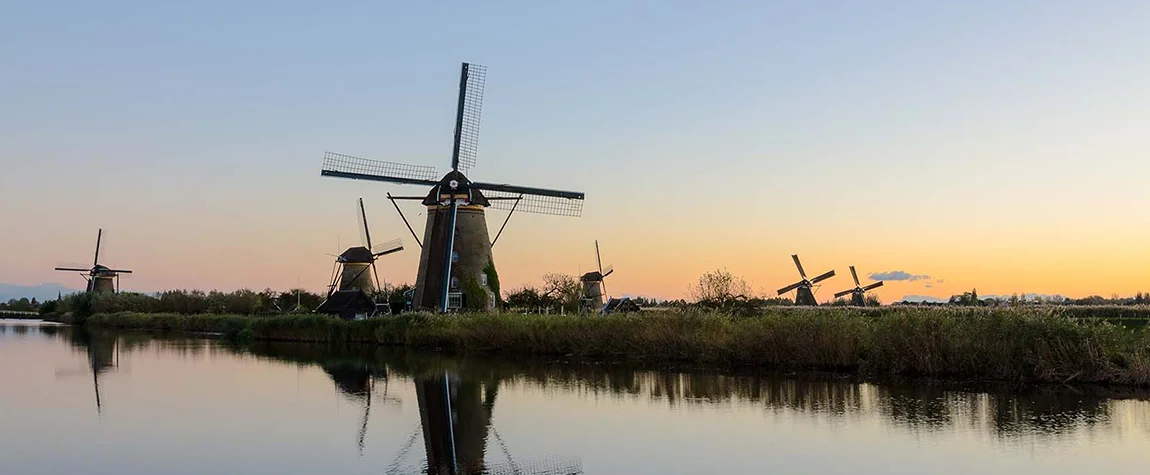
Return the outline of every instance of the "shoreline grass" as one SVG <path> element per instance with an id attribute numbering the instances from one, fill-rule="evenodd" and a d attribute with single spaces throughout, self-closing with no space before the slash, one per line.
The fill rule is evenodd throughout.
<path id="1" fill-rule="evenodd" d="M 1048 308 L 949 308 L 903 307 L 878 310 L 849 308 L 769 309 L 756 316 L 738 317 L 713 312 L 677 311 L 604 316 L 491 313 L 450 315 L 412 314 L 358 321 L 344 321 L 321 315 L 258 317 L 231 315 L 193 315 L 122 313 L 92 315 L 86 323 L 95 327 L 165 332 L 214 333 L 241 340 L 376 344 L 467 353 L 509 355 L 543 355 L 612 360 L 703 364 L 739 368 L 751 367 L 788 371 L 829 371 L 884 376 L 1047 383 L 1072 382 L 1150 386 L 1150 331 L 1144 326 L 1129 328 Z"/>

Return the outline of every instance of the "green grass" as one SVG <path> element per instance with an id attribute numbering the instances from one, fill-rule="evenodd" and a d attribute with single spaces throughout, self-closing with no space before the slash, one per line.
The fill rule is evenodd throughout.
<path id="1" fill-rule="evenodd" d="M 775 308 L 751 317 L 734 317 L 718 313 L 677 311 L 598 317 L 575 315 L 467 314 L 446 316 L 414 314 L 360 321 L 345 321 L 318 315 L 267 317 L 122 313 L 93 315 L 87 323 L 100 327 L 169 332 L 212 332 L 238 339 L 396 345 L 467 353 L 553 355 L 587 358 L 765 368 L 777 370 L 823 370 L 917 377 L 1044 382 L 1079 382 L 1150 385 L 1150 332 L 1143 326 L 1129 328 L 1079 314 L 1067 314 L 1056 308 L 945 308 L 903 307 L 876 309 L 826 308 L 811 309 Z"/>

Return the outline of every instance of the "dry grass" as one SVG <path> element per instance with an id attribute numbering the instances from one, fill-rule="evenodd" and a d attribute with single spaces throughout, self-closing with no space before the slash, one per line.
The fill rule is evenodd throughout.
<path id="1" fill-rule="evenodd" d="M 318 315 L 267 317 L 120 313 L 94 315 L 88 322 L 95 326 L 157 331 L 212 332 L 235 338 L 275 341 L 354 342 L 438 349 L 466 353 L 558 355 L 609 359 L 692 363 L 791 370 L 826 370 L 909 376 L 1037 382 L 1087 382 L 1150 385 L 1150 332 L 1143 327 L 1128 328 L 1097 319 L 1072 317 L 1051 308 L 1008 308 L 984 309 L 903 307 L 878 310 L 842 308 L 797 309 L 777 308 L 752 317 L 736 317 L 714 312 L 671 311 L 597 317 L 574 315 L 468 314 L 446 316 L 415 314 L 361 321 L 344 321 Z"/>

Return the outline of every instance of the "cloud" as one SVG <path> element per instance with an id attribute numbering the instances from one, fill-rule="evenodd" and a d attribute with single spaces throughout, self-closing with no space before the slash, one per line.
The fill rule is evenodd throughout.
<path id="1" fill-rule="evenodd" d="M 913 302 L 940 303 L 944 303 L 948 301 L 948 298 L 943 298 L 931 296 L 917 295 L 904 295 L 900 301 Z"/>
<path id="2" fill-rule="evenodd" d="M 867 276 L 872 280 L 895 281 L 904 281 L 914 282 L 932 279 L 930 275 L 923 275 L 913 274 L 899 270 L 893 270 L 884 272 L 872 273 Z"/>
<path id="3" fill-rule="evenodd" d="M 928 283 L 924 285 L 926 286 L 924 287 L 929 288 L 933 288 L 933 284 L 932 283 Z"/>

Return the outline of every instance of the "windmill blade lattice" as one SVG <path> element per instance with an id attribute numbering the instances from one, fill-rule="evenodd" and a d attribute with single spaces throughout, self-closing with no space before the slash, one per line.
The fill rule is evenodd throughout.
<path id="1" fill-rule="evenodd" d="M 800 275 L 803 279 L 806 279 L 806 275 L 798 256 L 796 255 L 792 255 L 792 258 Z"/>
<path id="2" fill-rule="evenodd" d="M 402 238 L 396 238 L 389 241 L 375 245 L 371 250 L 374 255 L 388 254 L 403 249 L 403 243 Z"/>
<path id="3" fill-rule="evenodd" d="M 581 216 L 583 204 L 583 200 L 559 197 L 524 194 L 516 207 L 516 200 L 510 198 L 518 198 L 520 193 L 497 191 L 484 191 L 484 195 L 490 198 L 498 198 L 491 201 L 491 208 L 511 211 L 514 206 L 514 210 L 537 214 L 573 217 Z"/>
<path id="4" fill-rule="evenodd" d="M 481 65 L 469 63 L 466 72 L 466 83 L 464 87 L 464 100 L 461 125 L 459 151 L 459 170 L 465 173 L 476 164 L 481 115 L 487 67 Z"/>
<path id="5" fill-rule="evenodd" d="M 433 185 L 437 183 L 438 174 L 434 166 L 429 166 L 406 164 L 369 159 L 330 152 L 326 151 L 321 175 L 357 179 L 366 179 L 376 181 L 386 181 L 404 184 Z"/>
<path id="6" fill-rule="evenodd" d="M 359 198 L 355 211 L 360 243 L 365 248 L 371 249 L 370 234 L 367 226 L 365 213 L 363 206 L 362 198 Z"/>
<path id="7" fill-rule="evenodd" d="M 836 271 L 831 270 L 814 278 L 810 280 L 811 284 L 815 284 L 822 281 L 834 276 Z"/>
<path id="8" fill-rule="evenodd" d="M 803 282 L 798 282 L 785 287 L 778 290 L 777 293 L 780 295 L 787 293 L 798 288 L 803 285 Z"/>

